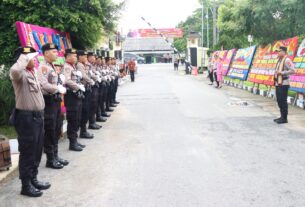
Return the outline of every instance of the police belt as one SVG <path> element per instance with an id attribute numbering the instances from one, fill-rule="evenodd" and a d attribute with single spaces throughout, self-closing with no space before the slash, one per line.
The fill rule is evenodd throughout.
<path id="1" fill-rule="evenodd" d="M 286 76 L 284 77 L 282 77 L 283 82 L 284 80 L 288 80 L 288 77 Z M 278 78 L 274 78 L 274 79 L 277 83 L 278 79 Z"/>
<path id="2" fill-rule="evenodd" d="M 21 115 L 26 115 L 36 117 L 42 117 L 44 116 L 44 112 L 43 110 L 37 111 L 24 110 L 16 109 L 16 114 Z"/>
<path id="3" fill-rule="evenodd" d="M 61 95 L 58 93 L 54 94 L 43 95 L 43 96 L 46 101 L 47 102 L 55 100 L 56 101 L 62 101 Z"/>

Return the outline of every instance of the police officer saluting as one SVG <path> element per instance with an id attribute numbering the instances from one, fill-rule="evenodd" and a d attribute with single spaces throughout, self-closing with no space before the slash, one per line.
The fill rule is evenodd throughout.
<path id="1" fill-rule="evenodd" d="M 82 151 L 85 146 L 81 144 L 77 141 L 78 135 L 78 131 L 80 126 L 80 122 L 82 109 L 82 101 L 84 97 L 85 87 L 81 83 L 82 73 L 76 70 L 76 66 L 75 65 L 77 61 L 77 51 L 74 49 L 66 49 L 65 54 L 66 61 L 64 65 L 65 83 L 67 88 L 67 92 L 64 98 L 67 111 L 67 119 L 68 123 L 67 128 L 67 136 L 70 142 L 69 149 L 73 151 Z M 84 51 L 81 52 L 84 54 Z"/>
<path id="2" fill-rule="evenodd" d="M 287 47 L 280 47 L 278 54 L 279 59 L 276 66 L 274 78 L 275 81 L 276 91 L 277 102 L 280 109 L 281 117 L 277 119 L 273 120 L 277 123 L 280 124 L 288 123 L 288 118 L 287 120 L 288 112 L 288 106 L 287 101 L 289 85 L 289 75 L 291 75 L 295 73 L 294 69 L 294 65 L 292 61 L 287 57 Z"/>
<path id="3" fill-rule="evenodd" d="M 43 144 L 44 130 L 44 109 L 45 105 L 39 82 L 36 76 L 34 57 L 38 55 L 34 48 L 27 47 L 17 49 L 17 61 L 10 70 L 10 78 L 11 78 L 15 94 L 16 108 L 15 117 L 13 118 L 15 127 L 18 135 L 19 150 L 20 154 L 19 159 L 19 172 L 22 185 L 21 194 L 32 197 L 38 197 L 44 194 L 40 191 L 51 187 L 50 183 L 44 183 L 37 180 L 38 168 L 41 160 Z"/>
<path id="4" fill-rule="evenodd" d="M 53 44 L 48 43 L 42 46 L 42 52 L 44 56 L 45 62 L 40 65 L 38 71 L 38 79 L 40 83 L 43 95 L 45 101 L 44 118 L 44 127 L 45 131 L 44 136 L 44 150 L 46 154 L 47 158 L 46 167 L 54 169 L 60 169 L 64 167 L 64 165 L 68 165 L 68 161 L 58 157 L 58 142 L 60 133 L 61 132 L 57 131 L 62 129 L 58 126 L 61 124 L 61 94 L 66 94 L 66 89 L 63 85 L 64 78 L 62 76 L 64 75 L 57 75 L 55 67 L 53 64 L 57 58 L 57 46 Z"/>

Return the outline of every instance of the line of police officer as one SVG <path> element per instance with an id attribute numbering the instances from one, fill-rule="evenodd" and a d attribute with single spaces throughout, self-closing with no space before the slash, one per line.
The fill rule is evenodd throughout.
<path id="1" fill-rule="evenodd" d="M 116 101 L 116 95 L 118 86 L 119 72 L 114 58 L 105 57 L 98 57 L 92 52 L 88 53 L 83 50 L 67 49 L 65 52 L 65 62 L 60 73 L 57 73 L 53 64 L 57 58 L 57 49 L 56 45 L 47 43 L 41 48 L 45 61 L 35 71 L 35 58 L 38 54 L 34 48 L 30 47 L 20 47 L 17 51 L 17 61 L 12 67 L 10 71 L 10 76 L 14 88 L 16 103 L 16 108 L 12 117 L 18 136 L 19 150 L 20 154 L 19 165 L 19 172 L 22 185 L 21 194 L 33 197 L 38 197 L 43 194 L 41 190 L 50 188 L 50 183 L 38 181 L 37 176 L 43 148 L 47 158 L 46 167 L 54 169 L 60 169 L 69 164 L 67 160 L 63 159 L 58 156 L 58 141 L 61 133 L 63 122 L 63 118 L 61 110 L 61 104 L 63 95 L 66 109 L 67 127 L 67 136 L 69 140 L 69 149 L 73 151 L 82 151 L 85 145 L 79 143 L 78 138 L 92 139 L 94 135 L 87 131 L 87 124 L 89 121 L 89 129 L 97 130 L 102 127 L 95 122 L 105 122 L 110 115 L 106 112 L 112 112 L 111 107 L 115 107 L 120 103 Z M 80 128 L 80 135 L 77 134 Z"/>

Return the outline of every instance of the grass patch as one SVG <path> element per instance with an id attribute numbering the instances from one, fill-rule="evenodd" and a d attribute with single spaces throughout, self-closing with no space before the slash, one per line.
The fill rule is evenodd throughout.
<path id="1" fill-rule="evenodd" d="M 17 134 L 15 130 L 15 127 L 14 126 L 2 125 L 0 127 L 0 134 L 4 135 L 5 136 L 10 139 L 14 139 L 17 138 Z"/>

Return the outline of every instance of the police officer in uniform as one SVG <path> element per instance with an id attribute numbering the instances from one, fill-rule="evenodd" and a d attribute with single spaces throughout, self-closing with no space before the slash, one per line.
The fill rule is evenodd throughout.
<path id="1" fill-rule="evenodd" d="M 107 92 L 106 101 L 106 112 L 112 112 L 115 111 L 111 108 L 109 107 L 114 107 L 113 103 L 112 102 L 113 86 L 113 78 L 111 70 L 111 59 L 110 57 L 106 57 L 105 60 L 106 66 L 107 82 L 107 89 L 106 94 Z"/>
<path id="2" fill-rule="evenodd" d="M 89 119 L 89 129 L 97 130 L 101 128 L 103 127 L 97 124 L 96 123 L 96 114 L 98 106 L 99 90 L 99 86 L 101 82 L 101 79 L 100 74 L 97 68 L 96 61 L 96 55 L 92 52 L 88 52 L 88 61 L 86 65 L 88 68 L 88 70 L 92 79 L 95 83 L 92 87 L 91 99 L 90 100 Z"/>
<path id="3" fill-rule="evenodd" d="M 273 120 L 277 123 L 280 124 L 288 123 L 288 118 L 287 120 L 288 112 L 288 106 L 287 101 L 289 85 L 289 75 L 291 75 L 295 73 L 294 66 L 293 62 L 287 57 L 287 47 L 280 47 L 278 54 L 279 59 L 276 66 L 274 78 L 275 81 L 276 91 L 277 102 L 280 109 L 281 117 L 277 119 Z"/>
<path id="4" fill-rule="evenodd" d="M 62 129 L 57 125 L 60 125 L 62 117 L 61 116 L 61 94 L 66 94 L 66 89 L 63 85 L 63 77 L 57 74 L 53 62 L 55 62 L 57 58 L 57 47 L 53 44 L 48 43 L 42 46 L 42 51 L 44 56 L 45 62 L 40 65 L 38 71 L 38 77 L 41 87 L 45 102 L 44 117 L 44 127 L 45 131 L 44 136 L 44 150 L 47 156 L 46 167 L 54 169 L 60 169 L 64 167 L 64 165 L 68 165 L 68 161 L 58 157 L 58 143 L 60 132 L 57 131 Z"/>
<path id="5" fill-rule="evenodd" d="M 37 180 L 38 170 L 42 155 L 44 131 L 44 109 L 45 105 L 39 82 L 38 81 L 36 72 L 34 68 L 35 64 L 34 58 L 39 54 L 31 47 L 20 47 L 17 51 L 17 62 L 10 68 L 10 78 L 11 78 L 15 94 L 16 109 L 12 120 L 18 135 L 19 151 L 20 152 L 19 159 L 19 176 L 22 182 L 21 194 L 32 197 L 38 197 L 44 194 L 40 191 L 50 188 L 51 184 L 41 182 Z"/>
<path id="6" fill-rule="evenodd" d="M 104 117 L 103 117 L 102 113 L 105 113 L 104 103 L 105 103 L 104 99 L 104 95 L 106 87 L 106 81 L 105 74 L 103 69 L 104 65 L 104 58 L 100 56 L 97 59 L 97 70 L 98 70 L 100 74 L 101 82 L 99 86 L 98 103 L 98 105 L 96 115 L 96 121 L 99 122 L 105 122 L 108 120 Z"/>
<path id="7" fill-rule="evenodd" d="M 89 120 L 90 100 L 91 102 L 92 86 L 96 84 L 95 83 L 91 78 L 91 74 L 89 72 L 89 67 L 86 66 L 87 62 L 87 57 L 88 53 L 86 51 L 80 50 L 77 53 L 78 58 L 78 62 L 76 67 L 78 71 L 80 71 L 82 75 L 82 80 L 81 78 L 82 83 L 85 87 L 86 91 L 85 90 L 84 97 L 82 106 L 81 121 L 80 138 L 87 139 L 91 139 L 95 136 L 94 135 L 88 132 L 87 129 L 87 124 Z"/>
<path id="8" fill-rule="evenodd" d="M 102 61 L 101 66 L 102 64 L 102 79 L 104 87 L 104 91 L 103 96 L 101 107 L 101 115 L 104 117 L 110 117 L 111 115 L 106 112 L 106 105 L 108 102 L 108 96 L 110 80 L 110 75 L 109 77 L 108 72 L 109 72 L 105 61 L 105 58 L 103 58 Z"/>
<path id="9" fill-rule="evenodd" d="M 113 58 L 113 71 L 115 79 L 114 82 L 113 100 L 113 104 L 115 105 L 121 103 L 116 100 L 116 96 L 119 84 L 119 68 L 116 62 L 116 58 Z"/>
<path id="10" fill-rule="evenodd" d="M 67 88 L 67 92 L 64 98 L 67 111 L 67 119 L 68 123 L 67 128 L 67 136 L 70 142 L 69 147 L 70 151 L 82 151 L 85 145 L 81 144 L 77 141 L 80 124 L 82 109 L 82 101 L 84 98 L 85 86 L 81 83 L 82 73 L 77 70 L 75 65 L 77 61 L 77 55 L 75 49 L 67 49 L 65 52 L 66 61 L 64 65 L 65 83 Z M 83 50 L 81 55 L 86 55 Z"/>

